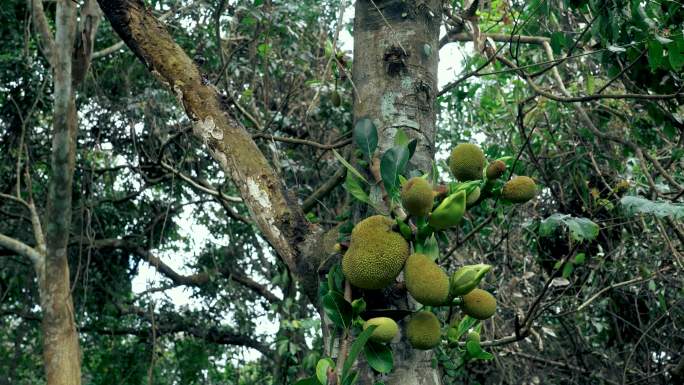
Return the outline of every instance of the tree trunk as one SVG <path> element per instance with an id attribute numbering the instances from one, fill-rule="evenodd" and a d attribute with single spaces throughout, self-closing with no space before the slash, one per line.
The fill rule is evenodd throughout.
<path id="1" fill-rule="evenodd" d="M 392 147 L 396 131 L 402 129 L 409 137 L 418 139 L 417 149 L 409 165 L 409 170 L 429 171 L 434 160 L 436 111 L 435 100 L 437 89 L 438 43 L 441 8 L 441 2 L 433 0 L 421 2 L 395 0 L 379 1 L 357 0 L 355 10 L 353 79 L 357 94 L 354 105 L 354 120 L 369 117 L 377 127 L 379 136 L 378 155 Z M 441 383 L 438 370 L 432 367 L 433 352 L 412 349 L 403 335 L 401 342 L 393 345 L 394 359 L 394 369 L 383 382 L 388 385 L 437 385 Z M 398 302 L 386 305 L 405 309 L 414 307 L 405 296 Z M 366 369 L 363 378 L 366 383 L 372 384 L 370 369 Z M 380 159 L 375 159 L 373 163 L 377 167 Z M 403 320 L 399 326 L 406 326 Z"/>

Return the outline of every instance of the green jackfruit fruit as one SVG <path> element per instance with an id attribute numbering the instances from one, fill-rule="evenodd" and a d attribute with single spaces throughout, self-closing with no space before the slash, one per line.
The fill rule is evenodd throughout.
<path id="1" fill-rule="evenodd" d="M 461 296 L 466 294 L 473 290 L 479 283 L 484 276 L 491 268 L 491 266 L 486 264 L 479 264 L 475 265 L 464 266 L 452 274 L 450 281 L 450 295 L 454 297 L 457 296 Z"/>
<path id="2" fill-rule="evenodd" d="M 418 217 L 423 217 L 428 215 L 432 209 L 434 197 L 432 188 L 429 182 L 421 177 L 414 177 L 410 179 L 402 186 L 401 197 L 403 207 L 412 215 Z"/>
<path id="3" fill-rule="evenodd" d="M 466 181 L 482 179 L 482 175 L 486 160 L 482 150 L 478 145 L 467 143 L 461 143 L 454 148 L 449 159 L 449 166 L 454 176 L 461 181 Z"/>
<path id="4" fill-rule="evenodd" d="M 358 223 L 352 231 L 349 247 L 342 260 L 343 273 L 352 285 L 364 289 L 381 289 L 393 283 L 401 271 L 409 253 L 409 246 L 406 240 L 398 233 L 392 231 L 393 220 L 385 216 L 377 215 L 365 219 Z"/>
<path id="5" fill-rule="evenodd" d="M 466 207 L 468 208 L 472 206 L 477 202 L 480 197 L 481 193 L 481 191 L 479 187 L 475 187 L 474 191 L 473 189 L 468 195 L 467 193 L 466 202 Z"/>
<path id="6" fill-rule="evenodd" d="M 377 342 L 384 343 L 391 342 L 393 338 L 397 335 L 399 330 L 397 323 L 393 319 L 386 317 L 377 317 L 367 320 L 363 325 L 363 330 L 366 330 L 369 326 L 373 325 L 377 325 L 377 327 L 370 336 L 370 340 Z"/>
<path id="7" fill-rule="evenodd" d="M 441 267 L 440 267 L 427 256 L 423 254 L 413 254 L 407 258 L 404 272 L 404 276 L 407 288 L 412 297 L 421 304 L 429 306 L 440 306 L 445 304 L 448 299 L 449 293 L 449 280 L 447 275 Z"/>
<path id="8" fill-rule="evenodd" d="M 495 160 L 489 164 L 486 170 L 486 176 L 488 180 L 494 180 L 499 178 L 505 173 L 506 169 L 506 165 L 503 161 L 499 160 Z"/>
<path id="9" fill-rule="evenodd" d="M 535 197 L 536 193 L 536 185 L 533 179 L 526 176 L 516 176 L 504 184 L 502 191 L 502 197 L 514 203 L 524 203 Z"/>
<path id="10" fill-rule="evenodd" d="M 444 229 L 458 225 L 465 212 L 466 206 L 466 194 L 464 190 L 462 190 L 452 194 L 443 200 L 433 212 L 430 216 L 429 221 L 430 226 L 437 230 Z"/>
<path id="11" fill-rule="evenodd" d="M 439 344 L 441 335 L 440 322 L 434 314 L 428 311 L 422 311 L 413 315 L 407 325 L 407 337 L 413 348 L 424 350 L 431 349 Z"/>
<path id="12" fill-rule="evenodd" d="M 484 290 L 475 288 L 467 294 L 463 296 L 462 308 L 465 314 L 470 315 L 468 316 L 481 320 L 489 319 L 496 311 L 496 298 L 488 292 Z"/>
<path id="13" fill-rule="evenodd" d="M 339 107 L 341 103 L 341 98 L 339 93 L 335 90 L 331 93 L 331 94 L 330 98 L 331 102 L 334 107 Z"/>
<path id="14" fill-rule="evenodd" d="M 468 333 L 466 337 L 466 341 L 473 341 L 479 344 L 481 342 L 481 338 L 479 333 L 474 331 L 472 331 Z"/>

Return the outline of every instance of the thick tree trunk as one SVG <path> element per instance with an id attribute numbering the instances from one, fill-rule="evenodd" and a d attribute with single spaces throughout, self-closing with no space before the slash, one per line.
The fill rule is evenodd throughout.
<path id="1" fill-rule="evenodd" d="M 418 139 L 418 146 L 409 166 L 413 170 L 430 171 L 435 151 L 435 123 L 436 119 L 435 100 L 437 89 L 438 43 L 441 8 L 441 2 L 434 0 L 419 2 L 396 0 L 381 1 L 357 0 L 355 13 L 353 79 L 357 93 L 354 105 L 354 120 L 369 117 L 377 126 L 379 137 L 378 155 L 392 146 L 395 134 L 400 129 L 407 133 L 409 137 Z M 394 357 L 394 370 L 383 382 L 388 385 L 436 385 L 441 383 L 438 370 L 432 368 L 432 353 L 412 349 L 403 335 L 401 342 L 393 345 Z M 397 303 L 389 303 L 386 305 L 402 308 L 412 307 L 405 296 Z M 370 371 L 366 370 L 364 377 L 365 382 L 372 384 Z"/>

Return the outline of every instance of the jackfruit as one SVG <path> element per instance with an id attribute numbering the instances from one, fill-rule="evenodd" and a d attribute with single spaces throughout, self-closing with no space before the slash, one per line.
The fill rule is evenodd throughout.
<path id="1" fill-rule="evenodd" d="M 494 180 L 499 178 L 505 173 L 506 169 L 506 165 L 503 161 L 499 160 L 495 160 L 489 164 L 486 170 L 486 176 L 488 180 Z"/>
<path id="2" fill-rule="evenodd" d="M 440 322 L 434 314 L 428 311 L 422 311 L 413 315 L 407 325 L 407 337 L 413 348 L 424 350 L 431 349 L 439 344 L 441 335 Z"/>
<path id="3" fill-rule="evenodd" d="M 334 90 L 331 95 L 330 98 L 331 102 L 334 107 L 339 107 L 341 103 L 341 98 L 339 93 L 335 90 Z"/>
<path id="4" fill-rule="evenodd" d="M 473 290 L 479 283 L 484 276 L 491 268 L 491 266 L 486 264 L 479 264 L 475 265 L 470 265 L 464 266 L 452 274 L 450 281 L 450 295 L 454 297 L 457 296 L 461 296 L 466 294 Z"/>
<path id="5" fill-rule="evenodd" d="M 526 176 L 516 176 L 504 184 L 502 191 L 502 197 L 514 203 L 524 203 L 535 197 L 536 193 L 536 185 L 533 179 Z"/>
<path id="6" fill-rule="evenodd" d="M 440 230 L 455 226 L 459 223 L 465 213 L 466 205 L 466 194 L 464 190 L 461 190 L 445 198 L 431 214 L 428 222 L 433 229 Z"/>
<path id="7" fill-rule="evenodd" d="M 439 306 L 443 305 L 447 302 L 449 294 L 449 278 L 442 268 L 440 267 L 426 255 L 417 253 L 409 256 L 406 262 L 404 273 L 405 282 L 408 290 L 412 297 L 421 304 L 429 306 Z"/>
<path id="8" fill-rule="evenodd" d="M 406 240 L 398 233 L 392 231 L 392 226 L 396 221 L 384 216 L 376 215 L 367 218 L 358 223 L 352 231 L 349 247 L 342 260 L 342 267 L 344 275 L 351 284 L 362 289 L 381 289 L 393 283 L 401 271 L 409 254 L 409 246 Z"/>
<path id="9" fill-rule="evenodd" d="M 474 190 L 473 190 L 467 195 L 466 200 L 466 207 L 468 208 L 472 206 L 476 203 L 477 203 L 479 198 L 480 198 L 481 192 L 480 188 L 476 186 Z"/>
<path id="10" fill-rule="evenodd" d="M 412 215 L 418 217 L 422 217 L 426 216 L 431 212 L 433 204 L 433 191 L 430 183 L 421 177 L 414 177 L 410 179 L 402 186 L 401 197 L 403 207 Z"/>
<path id="11" fill-rule="evenodd" d="M 466 181 L 482 179 L 482 175 L 486 160 L 482 150 L 478 145 L 467 143 L 461 143 L 454 148 L 449 159 L 449 166 L 454 176 L 461 181 Z"/>
<path id="12" fill-rule="evenodd" d="M 363 330 L 366 330 L 369 326 L 373 325 L 377 325 L 377 327 L 370 336 L 370 340 L 377 342 L 384 343 L 391 342 L 393 338 L 397 335 L 399 330 L 397 323 L 393 319 L 386 317 L 377 317 L 367 320 L 363 325 Z"/>
<path id="13" fill-rule="evenodd" d="M 479 333 L 475 331 L 472 331 L 468 333 L 466 337 L 466 341 L 473 341 L 477 343 L 478 344 L 480 344 L 481 340 L 481 338 Z"/>
<path id="14" fill-rule="evenodd" d="M 489 318 L 496 312 L 496 298 L 488 292 L 484 290 L 475 288 L 467 294 L 463 296 L 462 308 L 465 314 L 479 320 L 484 320 Z"/>

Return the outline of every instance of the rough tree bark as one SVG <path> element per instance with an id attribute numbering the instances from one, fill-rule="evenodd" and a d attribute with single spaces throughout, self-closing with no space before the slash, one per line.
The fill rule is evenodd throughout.
<path id="1" fill-rule="evenodd" d="M 418 145 L 409 165 L 409 170 L 429 171 L 434 158 L 435 148 L 435 137 L 437 78 L 441 2 L 436 0 L 418 2 L 397 0 L 378 1 L 358 0 L 355 7 L 353 79 L 357 93 L 354 105 L 354 120 L 370 117 L 378 129 L 379 141 L 377 155 L 392 147 L 396 131 L 401 128 L 409 137 L 418 139 Z M 394 370 L 383 382 L 389 385 L 435 385 L 441 383 L 438 370 L 432 368 L 432 352 L 412 349 L 403 335 L 401 342 L 393 345 L 394 359 Z M 404 295 L 386 305 L 405 309 L 412 307 L 408 297 Z M 372 383 L 370 371 L 366 369 L 364 377 L 368 383 Z M 379 158 L 373 161 L 375 167 L 379 167 Z"/>

